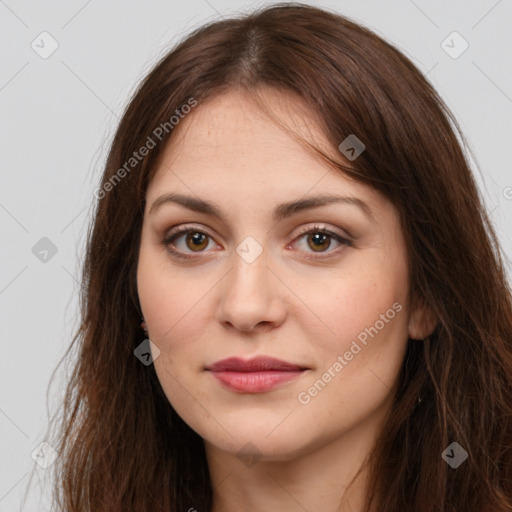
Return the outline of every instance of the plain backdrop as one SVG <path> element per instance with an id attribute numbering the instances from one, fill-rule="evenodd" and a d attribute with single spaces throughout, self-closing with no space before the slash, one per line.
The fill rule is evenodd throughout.
<path id="1" fill-rule="evenodd" d="M 137 83 L 164 52 L 198 25 L 269 3 L 225 0 L 151 1 L 116 0 L 107 2 L 96 0 L 51 1 L 47 2 L 0 0 L 0 42 L 2 64 L 0 70 L 1 139 L 0 163 L 2 182 L 0 194 L 1 249 L 0 286 L 1 327 L 0 392 L 0 512 L 18 511 L 31 474 L 42 478 L 49 473 L 34 462 L 31 454 L 44 441 L 49 413 L 57 409 L 64 379 L 57 377 L 49 390 L 50 377 L 77 327 L 79 276 L 90 213 L 108 147 L 120 115 Z M 512 45 L 512 0 L 433 1 L 419 0 L 345 0 L 308 3 L 331 8 L 376 31 L 381 36 L 398 46 L 427 76 L 455 114 L 476 158 L 475 173 L 506 256 L 512 256 L 512 155 L 512 68 L 510 52 Z M 43 490 L 34 488 L 23 511 L 48 510 L 48 484 Z"/>

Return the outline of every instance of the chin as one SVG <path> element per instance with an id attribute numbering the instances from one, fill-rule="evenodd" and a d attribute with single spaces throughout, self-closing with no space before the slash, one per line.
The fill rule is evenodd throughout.
<path id="1" fill-rule="evenodd" d="M 277 433 L 280 427 L 269 435 L 270 430 L 267 425 L 264 429 L 251 427 L 242 424 L 239 428 L 228 427 L 227 430 L 231 433 L 232 437 L 224 432 L 221 436 L 211 432 L 200 434 L 207 443 L 216 449 L 225 452 L 242 459 L 248 458 L 263 461 L 285 461 L 292 460 L 297 457 L 306 452 L 314 443 L 305 439 L 299 438 L 296 434 L 296 429 L 294 429 L 295 435 L 287 430 L 283 429 Z"/>

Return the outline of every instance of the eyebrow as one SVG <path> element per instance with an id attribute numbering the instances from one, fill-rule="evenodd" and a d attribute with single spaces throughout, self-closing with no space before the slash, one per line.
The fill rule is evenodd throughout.
<path id="1" fill-rule="evenodd" d="M 335 203 L 340 203 L 352 205 L 361 209 L 371 220 L 376 220 L 372 211 L 364 201 L 358 198 L 349 196 L 327 195 L 319 195 L 304 198 L 280 204 L 274 209 L 273 216 L 273 221 L 278 222 L 295 214 L 305 210 L 319 207 Z M 150 207 L 149 214 L 153 213 L 164 204 L 173 203 L 181 205 L 193 211 L 217 217 L 225 222 L 226 218 L 219 207 L 215 204 L 209 201 L 194 197 L 175 193 L 168 193 L 157 198 Z"/>

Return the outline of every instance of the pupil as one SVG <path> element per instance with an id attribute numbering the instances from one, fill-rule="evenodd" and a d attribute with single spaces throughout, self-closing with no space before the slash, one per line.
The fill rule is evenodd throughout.
<path id="1" fill-rule="evenodd" d="M 317 248 L 323 248 L 321 244 L 325 245 L 325 240 L 327 239 L 328 235 L 324 233 L 317 233 L 313 235 L 312 234 L 314 246 Z M 327 248 L 328 246 L 330 244 L 327 244 Z"/>
<path id="2" fill-rule="evenodd" d="M 192 239 L 192 242 L 195 248 L 202 248 L 202 244 L 203 246 L 204 244 L 205 235 L 200 233 L 195 232 L 197 233 L 189 234 L 189 237 L 188 235 L 189 240 Z M 203 238 L 203 240 L 200 239 Z"/>

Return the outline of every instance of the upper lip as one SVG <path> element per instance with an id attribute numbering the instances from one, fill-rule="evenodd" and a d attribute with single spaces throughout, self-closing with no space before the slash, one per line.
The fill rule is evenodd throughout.
<path id="1" fill-rule="evenodd" d="M 227 371 L 247 372 L 268 371 L 274 370 L 287 371 L 298 371 L 308 369 L 305 367 L 267 356 L 259 356 L 248 360 L 244 360 L 237 357 L 232 357 L 220 360 L 209 366 L 205 369 L 216 372 Z"/>

